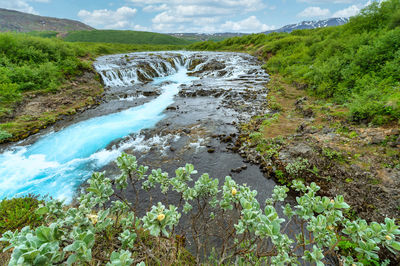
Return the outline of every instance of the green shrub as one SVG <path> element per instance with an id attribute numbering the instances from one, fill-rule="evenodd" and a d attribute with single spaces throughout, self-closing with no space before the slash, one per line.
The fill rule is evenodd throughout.
<path id="1" fill-rule="evenodd" d="M 8 132 L 4 130 L 1 130 L 0 128 L 0 141 L 7 139 L 13 136 L 11 135 L 13 134 L 11 134 Z"/>
<path id="2" fill-rule="evenodd" d="M 21 96 L 19 91 L 18 90 L 18 85 L 14 83 L 0 83 L 0 102 L 5 103 L 13 102 L 19 99 L 20 99 Z"/>
<path id="3" fill-rule="evenodd" d="M 19 198 L 7 199 L 0 201 L 0 235 L 9 230 L 13 231 L 17 230 L 21 230 L 25 226 L 37 227 L 43 223 L 43 217 L 35 213 L 35 212 L 41 202 L 37 196 L 31 195 Z"/>

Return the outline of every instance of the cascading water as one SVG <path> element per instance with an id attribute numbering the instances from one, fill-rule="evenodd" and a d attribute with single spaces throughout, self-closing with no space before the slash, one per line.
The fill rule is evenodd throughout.
<path id="1" fill-rule="evenodd" d="M 118 148 L 106 149 L 109 144 L 115 140 L 122 138 L 146 128 L 154 127 L 164 116 L 163 111 L 174 102 L 174 97 L 179 91 L 181 85 L 189 85 L 201 76 L 203 84 L 207 87 L 214 86 L 244 88 L 242 80 L 255 79 L 259 77 L 268 77 L 256 63 L 252 61 L 250 56 L 230 53 L 157 52 L 155 53 L 135 53 L 124 55 L 116 55 L 101 57 L 95 62 L 95 68 L 102 78 L 105 85 L 120 91 L 135 89 L 142 84 L 146 84 L 153 90 L 162 91 L 160 95 L 141 105 L 107 115 L 96 117 L 76 123 L 57 132 L 53 132 L 43 136 L 33 144 L 28 146 L 13 146 L 0 155 L 0 198 L 17 196 L 30 193 L 34 194 L 47 195 L 60 199 L 71 200 L 75 191 L 93 172 L 101 168 L 117 158 L 122 151 L 129 147 L 140 144 L 141 139 L 137 138 L 122 144 Z M 135 98 L 117 98 L 117 100 L 131 102 L 143 95 L 139 95 Z M 218 71 L 214 71 L 209 65 L 219 62 Z M 187 75 L 190 68 L 191 75 Z"/>

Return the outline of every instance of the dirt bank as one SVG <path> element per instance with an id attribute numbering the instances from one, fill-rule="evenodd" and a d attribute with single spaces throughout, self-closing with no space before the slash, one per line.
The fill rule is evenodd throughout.
<path id="1" fill-rule="evenodd" d="M 0 140 L 0 143 L 3 143 L 22 140 L 44 128 L 67 116 L 82 112 L 90 108 L 99 104 L 103 91 L 103 87 L 98 78 L 96 73 L 92 72 L 85 72 L 84 74 L 70 81 L 66 81 L 56 92 L 52 93 L 29 92 L 24 95 L 23 100 L 19 102 L 13 113 L 6 117 L 2 117 L 0 121 L 0 129 L 3 129 L 12 134 L 11 138 Z"/>

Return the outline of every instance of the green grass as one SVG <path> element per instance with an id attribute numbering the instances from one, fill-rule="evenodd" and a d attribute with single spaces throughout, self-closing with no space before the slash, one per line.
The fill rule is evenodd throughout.
<path id="1" fill-rule="evenodd" d="M 289 33 L 255 34 L 242 37 L 235 37 L 219 42 L 208 41 L 201 43 L 193 44 L 188 48 L 196 50 L 217 50 L 244 51 L 257 54 L 267 61 L 264 67 L 268 72 L 280 73 L 289 81 L 307 85 L 309 94 L 322 98 L 331 99 L 336 103 L 348 105 L 349 111 L 348 118 L 356 122 L 379 124 L 384 124 L 400 120 L 400 0 L 387 0 L 380 5 L 375 2 L 363 10 L 359 15 L 352 18 L 348 24 L 341 26 L 310 30 L 300 30 Z"/>
<path id="2" fill-rule="evenodd" d="M 57 37 L 58 32 L 54 31 L 33 31 L 25 33 L 31 36 L 41 37 L 46 38 L 53 38 Z"/>
<path id="3" fill-rule="evenodd" d="M 95 30 L 91 31 L 73 31 L 68 33 L 64 40 L 70 42 L 92 42 L 113 43 L 136 44 L 142 44 L 165 45 L 185 45 L 191 43 L 191 42 L 183 39 L 163 34 L 157 33 L 137 31 L 105 30 Z"/>
<path id="4" fill-rule="evenodd" d="M 26 226 L 36 227 L 42 223 L 42 217 L 34 213 L 38 206 L 41 202 L 37 196 L 29 195 L 20 198 L 4 199 L 0 201 L 0 235 L 9 230 L 13 231 L 21 229 Z"/>

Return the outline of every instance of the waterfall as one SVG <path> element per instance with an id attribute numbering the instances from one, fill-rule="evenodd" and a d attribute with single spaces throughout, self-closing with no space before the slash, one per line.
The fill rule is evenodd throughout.
<path id="1" fill-rule="evenodd" d="M 180 67 L 185 66 L 185 61 L 182 54 L 174 54 L 173 56 L 169 57 L 161 53 L 147 53 L 146 58 L 143 57 L 138 60 L 136 58 L 140 52 L 135 54 L 129 54 L 124 56 L 102 57 L 106 60 L 99 59 L 95 64 L 95 69 L 101 76 L 104 83 L 107 87 L 124 86 L 132 86 L 133 84 L 151 82 L 154 78 L 167 76 L 176 73 Z"/>

